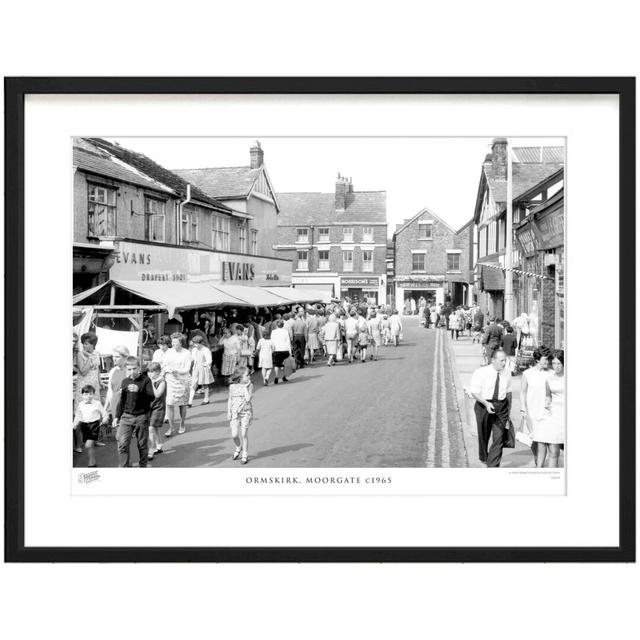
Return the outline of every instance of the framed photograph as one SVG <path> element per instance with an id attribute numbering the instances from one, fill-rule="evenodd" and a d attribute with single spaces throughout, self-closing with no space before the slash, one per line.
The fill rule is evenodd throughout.
<path id="1" fill-rule="evenodd" d="M 5 82 L 6 559 L 10 561 L 513 562 L 635 562 L 635 78 L 7 78 Z"/>

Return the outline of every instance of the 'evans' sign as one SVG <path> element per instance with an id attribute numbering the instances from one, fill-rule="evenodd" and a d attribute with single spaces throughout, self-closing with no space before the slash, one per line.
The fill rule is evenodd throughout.
<path id="1" fill-rule="evenodd" d="M 222 278 L 224 281 L 229 280 L 253 280 L 255 276 L 255 268 L 253 263 L 246 263 L 222 261 Z"/>

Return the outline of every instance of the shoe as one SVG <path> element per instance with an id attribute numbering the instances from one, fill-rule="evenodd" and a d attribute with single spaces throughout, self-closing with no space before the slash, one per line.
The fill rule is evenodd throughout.
<path id="1" fill-rule="evenodd" d="M 88 465 L 88 468 L 94 468 L 98 466 L 95 464 L 91 465 Z"/>
<path id="2" fill-rule="evenodd" d="M 277 378 L 274 379 L 274 383 L 276 386 L 279 382 L 279 379 Z"/>
<path id="3" fill-rule="evenodd" d="M 163 449 L 160 447 L 154 451 L 154 455 L 162 454 L 163 453 Z"/>
<path id="4" fill-rule="evenodd" d="M 186 432 L 186 428 L 182 427 L 178 429 L 178 434 L 184 434 Z"/>
<path id="5" fill-rule="evenodd" d="M 192 404 L 188 404 L 186 405 L 188 408 L 192 408 Z"/>
<path id="6" fill-rule="evenodd" d="M 208 400 L 207 401 L 203 401 L 201 404 L 201 406 L 203 405 L 207 405 L 211 402 Z"/>
<path id="7" fill-rule="evenodd" d="M 169 430 L 164 434 L 166 438 L 172 437 L 173 434 L 171 430 Z"/>
<path id="8" fill-rule="evenodd" d="M 245 452 L 245 454 L 243 454 L 241 460 L 241 464 L 247 464 L 248 460 L 248 456 Z"/>
<path id="9" fill-rule="evenodd" d="M 78 447 L 73 450 L 77 453 L 82 453 L 83 451 L 83 449 Z"/>
<path id="10" fill-rule="evenodd" d="M 152 453 L 150 454 L 148 454 L 147 459 L 148 461 L 152 461 L 154 458 L 154 454 Z"/>
<path id="11" fill-rule="evenodd" d="M 241 451 L 241 449 L 237 449 L 239 450 L 235 450 L 232 455 L 232 460 L 236 460 L 240 457 Z"/>
<path id="12" fill-rule="evenodd" d="M 287 378 L 283 376 L 282 380 L 284 381 L 282 382 L 288 382 L 288 379 Z"/>
<path id="13" fill-rule="evenodd" d="M 95 442 L 95 446 L 100 447 L 104 447 L 107 445 L 103 442 L 97 441 Z"/>

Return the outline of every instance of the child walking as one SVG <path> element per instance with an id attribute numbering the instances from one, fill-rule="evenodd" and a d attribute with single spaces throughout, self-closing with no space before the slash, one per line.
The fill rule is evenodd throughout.
<path id="1" fill-rule="evenodd" d="M 212 357 L 210 349 L 204 345 L 204 338 L 200 335 L 195 335 L 192 339 L 193 347 L 191 351 L 191 356 L 193 363 L 192 375 L 188 407 L 192 407 L 196 389 L 201 385 L 204 389 L 204 394 L 203 405 L 209 404 L 209 400 L 210 386 L 214 381 L 211 369 Z"/>
<path id="2" fill-rule="evenodd" d="M 78 404 L 76 410 L 76 414 L 74 418 L 74 430 L 80 429 L 84 446 L 88 454 L 88 467 L 96 467 L 95 450 L 95 446 L 100 434 L 100 425 L 106 423 L 108 418 L 103 406 L 94 396 L 95 392 L 94 386 L 86 384 L 81 389 L 81 400 Z"/>
<path id="3" fill-rule="evenodd" d="M 259 360 L 258 365 L 262 372 L 262 376 L 264 385 L 268 386 L 272 368 L 273 368 L 273 359 L 272 355 L 274 350 L 274 346 L 270 338 L 271 332 L 267 329 L 264 333 L 264 337 L 259 340 L 257 346 L 257 350 L 259 354 Z"/>
<path id="4" fill-rule="evenodd" d="M 162 435 L 162 430 L 166 409 L 166 383 L 163 376 L 160 362 L 153 362 L 149 364 L 147 372 L 152 384 L 154 396 L 150 406 L 149 436 L 148 451 L 148 460 L 152 461 L 155 455 L 161 454 L 163 450 L 164 439 Z"/>
<path id="5" fill-rule="evenodd" d="M 253 388 L 247 367 L 238 367 L 231 377 L 231 382 L 229 386 L 228 409 L 228 418 L 230 422 L 231 434 L 236 447 L 231 459 L 236 460 L 241 456 L 241 463 L 245 465 L 248 461 L 248 429 L 253 417 L 252 398 Z"/>

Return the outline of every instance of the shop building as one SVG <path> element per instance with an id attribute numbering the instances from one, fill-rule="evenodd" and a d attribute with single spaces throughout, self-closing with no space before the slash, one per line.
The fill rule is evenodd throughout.
<path id="1" fill-rule="evenodd" d="M 400 313 L 410 308 L 410 300 L 414 300 L 417 306 L 418 300 L 422 297 L 426 299 L 428 304 L 444 303 L 446 298 L 457 300 L 459 304 L 466 304 L 469 294 L 469 236 L 467 224 L 458 233 L 447 223 L 428 208 L 424 208 L 411 218 L 396 227 L 392 240 L 394 247 L 394 262 L 395 306 Z"/>
<path id="2" fill-rule="evenodd" d="M 473 256 L 475 288 L 477 292 L 476 301 L 488 317 L 504 318 L 504 269 L 505 264 L 508 152 L 507 138 L 494 138 L 492 145 L 492 152 L 486 156 L 482 168 L 474 212 Z M 531 208 L 536 206 L 562 187 L 554 187 L 557 175 L 564 169 L 564 147 L 511 147 L 512 175 L 512 220 L 514 229 Z M 522 303 L 523 297 L 519 289 L 521 283 L 514 277 L 514 317 L 524 310 Z M 511 262 L 514 266 L 522 261 L 518 247 L 515 243 Z"/>
<path id="3" fill-rule="evenodd" d="M 336 298 L 348 297 L 352 300 L 370 300 L 380 304 L 386 302 L 387 282 L 387 240 L 386 191 L 354 191 L 351 179 L 338 176 L 334 193 L 303 192 L 299 193 L 277 193 L 280 206 L 277 247 L 279 255 L 291 259 L 293 264 L 291 280 L 294 287 L 321 290 Z"/>
<path id="4" fill-rule="evenodd" d="M 234 235 L 237 239 L 232 250 L 241 253 L 276 257 L 277 228 L 279 209 L 279 203 L 264 161 L 264 152 L 258 140 L 249 150 L 249 165 L 245 166 L 190 169 L 178 169 L 174 172 L 209 196 L 238 212 L 244 213 L 251 217 L 236 219 Z"/>

